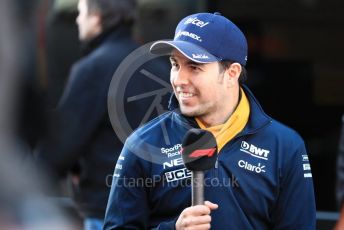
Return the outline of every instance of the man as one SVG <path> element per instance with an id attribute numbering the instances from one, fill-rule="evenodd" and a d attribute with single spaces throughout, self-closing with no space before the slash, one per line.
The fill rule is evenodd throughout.
<path id="1" fill-rule="evenodd" d="M 131 29 L 136 17 L 136 0 L 79 0 L 78 5 L 79 14 L 76 20 L 79 31 L 79 38 L 84 44 L 84 56 L 77 62 L 73 66 L 66 86 L 57 108 L 53 112 L 51 130 L 52 134 L 38 150 L 38 156 L 46 166 L 46 168 L 59 176 L 63 176 L 67 173 L 73 173 L 74 196 L 78 210 L 85 219 L 85 229 L 101 229 L 111 182 L 113 168 L 124 144 L 116 135 L 109 120 L 107 106 L 107 97 L 111 79 L 122 60 L 135 49 L 139 46 L 131 37 Z M 134 101 L 129 104 L 125 104 L 125 108 L 129 111 L 135 110 L 135 115 L 128 116 L 130 124 L 139 124 L 147 109 L 138 102 Z M 138 89 L 137 94 L 142 93 L 142 89 L 150 88 L 149 83 L 141 82 L 139 88 L 129 87 L 133 96 Z M 155 70 L 159 71 L 164 69 L 157 64 Z"/>
<path id="2" fill-rule="evenodd" d="M 173 41 L 158 41 L 151 46 L 151 52 L 157 54 L 170 53 L 171 69 L 170 80 L 174 90 L 174 96 L 171 100 L 170 107 L 172 111 L 166 113 L 137 130 L 127 139 L 116 167 L 104 224 L 104 229 L 210 229 L 287 229 L 315 229 L 315 203 L 311 170 L 304 144 L 300 136 L 294 131 L 266 115 L 248 88 L 241 83 L 246 74 L 245 67 L 247 56 L 247 43 L 245 37 L 236 25 L 218 13 L 198 13 L 184 18 L 177 26 Z M 181 164 L 181 145 L 184 135 L 191 128 L 201 128 L 214 133 L 219 150 L 215 167 L 205 172 L 205 205 L 190 206 L 191 196 L 189 183 L 191 173 Z M 165 136 L 169 136 L 169 144 L 164 141 Z"/>

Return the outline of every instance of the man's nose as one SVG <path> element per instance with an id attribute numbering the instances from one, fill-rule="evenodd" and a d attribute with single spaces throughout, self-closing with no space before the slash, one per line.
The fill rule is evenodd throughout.
<path id="1" fill-rule="evenodd" d="M 186 68 L 180 68 L 176 73 L 175 71 L 174 84 L 175 85 L 177 86 L 184 85 L 188 84 L 189 80 L 189 75 L 185 69 Z"/>

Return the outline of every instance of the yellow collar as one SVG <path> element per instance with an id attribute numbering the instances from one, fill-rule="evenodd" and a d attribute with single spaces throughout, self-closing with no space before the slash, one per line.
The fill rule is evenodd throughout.
<path id="1" fill-rule="evenodd" d="M 205 126 L 199 119 L 195 118 L 196 121 L 200 127 L 200 128 L 211 132 L 215 137 L 217 142 L 218 148 L 218 153 L 222 149 L 224 145 L 230 141 L 233 138 L 240 132 L 242 131 L 246 124 L 248 120 L 250 112 L 250 109 L 249 102 L 243 90 L 240 87 L 241 94 L 241 98 L 239 103 L 236 109 L 227 121 L 223 124 L 210 127 L 206 128 Z"/>

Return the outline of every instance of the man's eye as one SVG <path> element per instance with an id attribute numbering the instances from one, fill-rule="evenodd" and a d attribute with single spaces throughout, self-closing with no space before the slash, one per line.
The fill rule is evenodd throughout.
<path id="1" fill-rule="evenodd" d="M 201 70 L 199 67 L 199 66 L 192 65 L 189 67 L 193 70 Z"/>
<path id="2" fill-rule="evenodd" d="M 173 68 L 177 68 L 179 65 L 176 63 L 171 63 L 171 65 Z"/>

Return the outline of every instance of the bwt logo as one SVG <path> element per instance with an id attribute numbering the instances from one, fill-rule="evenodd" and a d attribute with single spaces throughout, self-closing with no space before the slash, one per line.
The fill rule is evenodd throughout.
<path id="1" fill-rule="evenodd" d="M 270 151 L 262 148 L 256 147 L 255 145 L 247 143 L 248 142 L 242 141 L 241 146 L 240 152 L 241 151 L 242 151 L 249 154 L 254 157 L 266 160 L 268 160 L 268 155 Z"/>

